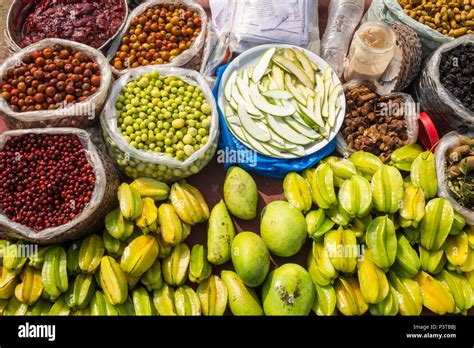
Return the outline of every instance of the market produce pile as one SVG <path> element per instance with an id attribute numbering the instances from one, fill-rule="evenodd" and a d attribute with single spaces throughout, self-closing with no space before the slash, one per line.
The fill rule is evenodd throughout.
<path id="1" fill-rule="evenodd" d="M 127 35 L 122 38 L 120 47 L 112 61 L 112 65 L 117 69 L 131 68 L 153 64 L 163 64 L 171 62 L 179 55 L 191 47 L 201 32 L 202 28 L 201 18 L 197 12 L 187 8 L 182 4 L 173 4 L 163 3 L 157 6 L 149 8 L 140 16 L 133 19 Z"/>
<path id="2" fill-rule="evenodd" d="M 474 68 L 472 65 L 472 59 L 474 59 L 474 44 L 466 44 L 455 48 L 447 53 L 443 54 L 440 64 L 440 74 L 441 82 L 445 88 L 455 96 L 464 106 L 474 112 Z"/>
<path id="3" fill-rule="evenodd" d="M 3 241 L 2 270 L 0 281 L 0 307 L 3 315 L 223 315 L 228 307 L 233 315 L 308 315 L 312 310 L 318 315 L 361 315 L 368 311 L 374 315 L 419 315 L 424 307 L 435 313 L 466 313 L 474 303 L 474 231 L 445 199 L 436 197 L 437 188 L 434 155 L 416 146 L 409 145 L 394 152 L 391 165 L 383 164 L 375 155 L 365 152 L 356 152 L 347 159 L 328 157 L 319 165 L 300 174 L 291 173 L 284 179 L 283 190 L 287 201 L 274 201 L 268 204 L 260 219 L 260 234 L 252 232 L 236 233 L 232 216 L 245 220 L 256 220 L 257 186 L 248 173 L 237 167 L 229 168 L 223 188 L 223 199 L 210 210 L 202 194 L 194 187 L 183 181 L 170 186 L 146 177 L 120 185 L 117 194 L 119 207 L 108 214 L 105 221 L 106 231 L 69 244 L 41 247 L 37 254 L 26 258 L 16 257 L 15 251 L 21 243 L 13 244 Z M 286 257 L 298 254 L 308 237 L 312 242 L 306 269 L 297 264 L 286 263 L 271 271 L 271 255 Z M 185 243 L 195 224 L 208 222 L 207 244 L 189 246 Z M 220 274 L 212 270 L 217 265 L 224 267 Z"/>
<path id="4" fill-rule="evenodd" d="M 125 1 L 119 0 L 96 0 L 91 2 L 51 0 L 41 0 L 36 2 L 35 10 L 28 14 L 23 25 L 22 36 L 22 46 L 24 47 L 46 38 L 60 38 L 67 39 L 87 44 L 93 47 L 98 48 L 115 35 L 119 29 L 126 15 L 125 5 Z"/>
<path id="5" fill-rule="evenodd" d="M 474 4 L 472 0 L 467 0 L 451 1 L 445 0 L 437 1 L 415 0 L 399 0 L 400 4 L 403 8 L 405 13 L 412 18 L 429 27 L 445 35 L 453 37 L 459 37 L 466 34 L 470 34 L 474 33 Z"/>
<path id="6" fill-rule="evenodd" d="M 81 213 L 84 208 L 91 199 L 96 182 L 94 171 L 85 154 L 85 150 L 78 137 L 73 135 L 42 135 L 30 134 L 11 138 L 7 141 L 0 153 L 0 173 L 2 177 L 2 187 L 0 187 L 0 208 L 14 222 L 33 228 L 37 231 L 62 225 L 72 220 Z"/>
<path id="7" fill-rule="evenodd" d="M 336 127 L 337 119 L 342 112 L 341 99 L 342 86 L 329 65 L 323 71 L 303 50 L 287 48 L 278 49 L 272 48 L 265 51 L 259 58 L 255 64 L 249 67 L 233 71 L 229 77 L 224 88 L 226 103 L 224 110 L 227 124 L 238 139 L 251 148 L 265 155 L 288 158 L 310 154 L 312 146 L 323 139 L 327 139 Z"/>
<path id="8" fill-rule="evenodd" d="M 344 137 L 350 149 L 356 151 L 366 151 L 376 155 L 384 162 L 389 161 L 392 152 L 408 143 L 407 122 L 405 115 L 407 113 L 404 97 L 390 96 L 379 96 L 375 91 L 375 85 L 365 82 L 359 86 L 346 90 L 346 100 L 347 106 L 346 115 L 341 133 Z"/>
<path id="9" fill-rule="evenodd" d="M 143 150 L 148 150 L 160 153 L 165 153 L 179 160 L 183 160 L 190 156 L 208 142 L 209 129 L 211 125 L 211 108 L 200 89 L 175 76 L 160 76 L 156 70 L 151 73 L 147 73 L 128 83 L 118 98 L 116 103 L 118 125 L 126 141 L 135 148 Z"/>
<path id="10" fill-rule="evenodd" d="M 9 68 L 3 75 L 0 84 L 3 99 L 8 103 L 13 111 L 18 112 L 49 110 L 57 109 L 78 102 L 82 102 L 95 93 L 100 86 L 101 82 L 99 65 L 84 54 L 70 47 L 64 47 L 60 45 L 55 45 L 50 48 L 46 48 L 42 50 L 33 52 L 24 57 L 21 62 L 14 67 Z"/>
<path id="11" fill-rule="evenodd" d="M 447 184 L 452 195 L 460 205 L 474 211 L 474 139 L 466 136 L 462 136 L 459 138 L 460 146 L 449 149 L 446 160 Z"/>

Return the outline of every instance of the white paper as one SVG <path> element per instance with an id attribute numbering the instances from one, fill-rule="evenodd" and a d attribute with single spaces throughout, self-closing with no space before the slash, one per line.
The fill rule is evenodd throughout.
<path id="1" fill-rule="evenodd" d="M 227 26 L 229 26 L 232 20 L 231 5 L 230 0 L 209 0 L 209 4 L 212 15 L 212 20 L 215 27 L 219 32 L 223 32 Z"/>
<path id="2" fill-rule="evenodd" d="M 238 0 L 235 5 L 235 12 L 233 22 L 233 31 L 238 41 L 245 41 L 261 43 L 272 42 L 276 42 L 304 46 L 308 44 L 310 35 L 308 14 L 309 12 L 309 0 Z"/>

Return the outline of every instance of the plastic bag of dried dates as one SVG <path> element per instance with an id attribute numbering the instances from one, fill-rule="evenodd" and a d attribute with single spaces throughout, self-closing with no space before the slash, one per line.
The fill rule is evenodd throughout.
<path id="1" fill-rule="evenodd" d="M 116 204 L 116 190 L 118 186 L 118 175 L 111 161 L 106 154 L 95 147 L 86 131 L 74 128 L 51 128 L 47 129 L 31 129 L 8 131 L 0 135 L 0 238 L 19 239 L 38 244 L 46 244 L 59 243 L 79 238 L 84 235 L 99 231 L 103 228 L 105 216 Z"/>
<path id="2" fill-rule="evenodd" d="M 474 34 L 470 34 L 443 45 L 436 50 L 425 63 L 419 78 L 415 85 L 415 90 L 422 109 L 428 113 L 434 122 L 439 133 L 444 134 L 452 130 L 463 132 L 474 131 L 474 69 L 473 65 L 474 55 Z"/>
<path id="3" fill-rule="evenodd" d="M 363 151 L 375 154 L 384 162 L 389 162 L 393 151 L 407 144 L 416 143 L 418 136 L 418 111 L 415 103 L 410 95 L 403 93 L 393 93 L 385 95 L 380 95 L 376 84 L 367 81 L 353 80 L 344 85 L 346 101 L 346 113 L 343 125 L 337 136 L 337 152 L 346 157 L 356 151 Z"/>
<path id="4" fill-rule="evenodd" d="M 0 115 L 4 116 L 6 122 L 10 129 L 38 128 L 49 127 L 71 127 L 86 128 L 93 125 L 102 108 L 107 96 L 112 76 L 110 67 L 105 57 L 100 51 L 83 44 L 60 39 L 45 39 L 23 49 L 6 60 L 0 67 Z"/>
<path id="5" fill-rule="evenodd" d="M 206 38 L 208 22 L 206 11 L 197 3 L 190 0 L 151 0 L 142 3 L 131 12 L 124 27 L 112 44 L 107 54 L 107 58 L 111 65 L 113 74 L 119 76 L 125 73 L 132 68 L 150 65 L 159 65 L 189 68 L 199 70 Z"/>
<path id="6" fill-rule="evenodd" d="M 467 224 L 474 225 L 474 196 L 473 192 L 474 162 L 473 150 L 474 146 L 474 133 L 462 134 L 454 132 L 450 132 L 443 137 L 439 142 L 435 152 L 436 166 L 438 185 L 438 196 L 445 198 L 452 204 L 454 210 L 458 213 L 463 216 Z"/>

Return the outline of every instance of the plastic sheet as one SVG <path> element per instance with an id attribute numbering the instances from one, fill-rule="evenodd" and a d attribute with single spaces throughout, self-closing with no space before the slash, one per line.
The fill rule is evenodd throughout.
<path id="1" fill-rule="evenodd" d="M 115 82 L 101 116 L 101 123 L 104 138 L 109 154 L 121 170 L 128 176 L 134 178 L 145 176 L 154 178 L 160 181 L 170 182 L 185 178 L 197 173 L 211 160 L 215 153 L 217 146 L 219 131 L 219 122 L 216 104 L 206 80 L 196 71 L 159 65 L 131 69 Z M 166 154 L 135 149 L 124 139 L 117 126 L 116 107 L 115 107 L 117 99 L 124 87 L 129 81 L 156 69 L 161 76 L 176 76 L 188 83 L 201 89 L 208 103 L 212 109 L 212 117 L 208 142 L 191 156 L 182 161 L 173 158 Z"/>
<path id="2" fill-rule="evenodd" d="M 94 146 L 88 133 L 84 130 L 72 128 L 51 128 L 49 129 L 31 129 L 11 131 L 6 132 L 0 135 L 0 150 L 9 138 L 29 134 L 51 134 L 74 135 L 78 136 L 84 148 L 86 156 L 94 171 L 96 183 L 91 200 L 77 217 L 65 224 L 57 227 L 48 228 L 39 232 L 33 229 L 14 222 L 0 212 L 0 237 L 19 239 L 40 244 L 47 244 L 60 243 L 72 240 L 77 239 L 87 234 L 97 232 L 103 225 L 106 214 L 116 206 L 116 192 L 118 185 L 118 176 L 112 163 L 108 157 Z"/>

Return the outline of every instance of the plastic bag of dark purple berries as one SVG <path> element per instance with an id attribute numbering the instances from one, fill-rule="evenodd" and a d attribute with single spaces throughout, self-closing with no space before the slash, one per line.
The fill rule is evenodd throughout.
<path id="1" fill-rule="evenodd" d="M 2 95 L 0 97 L 0 114 L 5 120 L 10 129 L 18 129 L 52 127 L 67 127 L 86 128 L 92 126 L 96 121 L 106 100 L 112 77 L 110 66 L 104 55 L 98 50 L 83 44 L 61 39 L 45 39 L 27 47 L 5 60 L 0 67 L 0 83 Z M 69 51 L 68 60 L 62 60 L 56 55 L 46 58 L 39 53 L 46 50 L 59 51 Z M 81 67 L 86 61 L 92 64 L 94 75 L 84 73 L 89 69 Z M 75 54 L 79 54 L 80 58 L 68 67 L 72 71 L 66 70 L 67 61 L 73 62 Z M 39 67 L 35 58 L 38 54 L 42 60 Z M 54 96 L 47 95 L 48 89 L 55 92 Z M 37 78 L 34 75 L 38 69 L 41 76 Z M 63 80 L 59 79 L 58 75 L 62 75 Z M 18 88 L 22 82 L 22 89 Z M 69 93 L 68 88 L 73 88 Z"/>
<path id="2" fill-rule="evenodd" d="M 43 225 L 39 228 L 38 219 L 40 213 L 22 211 L 22 216 L 31 216 L 37 223 L 33 225 L 30 220 L 14 219 L 22 208 L 19 204 L 21 194 L 17 186 L 22 185 L 21 191 L 28 190 L 39 200 L 32 203 L 35 208 L 37 204 L 45 204 L 46 197 L 39 198 L 38 184 L 15 180 L 15 187 L 10 189 L 16 192 L 9 194 L 11 204 L 7 205 L 4 198 L 0 207 L 0 238 L 17 239 L 39 244 L 45 244 L 60 243 L 76 239 L 88 234 L 103 230 L 105 215 L 117 206 L 116 193 L 119 181 L 116 171 L 108 156 L 94 145 L 89 134 L 84 130 L 73 128 L 50 128 L 48 129 L 31 129 L 8 131 L 0 135 L 0 158 L 2 162 L 0 168 L 1 177 L 0 183 L 4 189 L 8 182 L 8 173 L 13 166 L 6 168 L 4 159 L 13 154 L 18 157 L 18 161 L 24 160 L 23 166 L 31 166 L 32 159 L 27 157 L 19 151 L 12 152 L 14 139 L 27 136 L 32 134 L 36 136 L 61 136 L 70 135 L 78 138 L 67 138 L 75 140 L 70 144 L 77 144 L 77 148 L 68 149 L 70 153 L 83 153 L 89 165 L 87 170 L 94 175 L 94 180 L 90 186 L 92 193 L 86 202 L 72 219 L 68 219 L 62 224 L 53 224 L 51 228 Z M 48 185 L 48 192 L 54 192 L 49 197 L 62 201 L 64 207 L 68 207 L 68 203 L 79 204 L 64 195 L 63 191 L 59 191 L 58 185 Z M 43 178 L 50 184 L 57 179 L 61 180 L 64 175 L 62 172 L 60 176 Z M 14 213 L 7 211 L 8 207 L 16 206 Z M 85 178 L 81 178 L 75 182 L 83 183 Z M 73 187 L 74 192 L 80 194 L 80 190 Z M 32 153 L 30 146 L 25 153 Z M 9 151 L 4 150 L 7 143 L 9 147 Z"/>
<path id="3" fill-rule="evenodd" d="M 453 130 L 463 133 L 474 131 L 474 67 L 473 63 L 474 55 L 474 33 L 456 39 L 439 47 L 426 61 L 415 87 L 416 92 L 422 111 L 426 111 L 435 123 L 437 130 L 441 135 Z"/>

